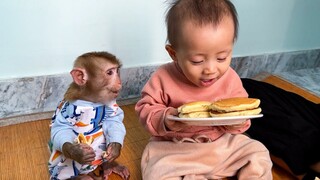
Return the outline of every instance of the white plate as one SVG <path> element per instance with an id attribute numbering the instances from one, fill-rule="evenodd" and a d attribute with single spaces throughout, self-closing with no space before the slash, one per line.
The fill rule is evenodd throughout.
<path id="1" fill-rule="evenodd" d="M 243 122 L 248 119 L 251 119 L 263 117 L 263 114 L 259 114 L 257 115 L 239 116 L 220 117 L 201 118 L 180 118 L 176 116 L 168 115 L 167 119 L 175 121 L 180 121 L 187 124 L 197 126 L 211 126 L 230 125 L 240 124 Z"/>

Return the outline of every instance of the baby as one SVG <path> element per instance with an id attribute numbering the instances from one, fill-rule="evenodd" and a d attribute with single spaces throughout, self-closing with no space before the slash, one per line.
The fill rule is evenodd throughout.
<path id="1" fill-rule="evenodd" d="M 230 67 L 233 46 L 237 37 L 238 27 L 237 13 L 233 4 L 228 0 L 175 0 L 166 15 L 168 43 L 165 48 L 173 61 L 158 68 L 143 88 L 141 98 L 137 103 L 135 109 L 142 124 L 152 136 L 143 153 L 141 164 L 143 180 L 164 179 L 218 179 L 226 177 L 236 176 L 240 179 L 272 179 L 272 163 L 270 159 L 269 152 L 263 144 L 242 134 L 252 125 L 249 119 L 242 124 L 226 126 L 190 126 L 186 124 L 168 119 L 167 115 L 178 115 L 177 107 L 188 102 L 197 101 L 214 101 L 234 97 L 248 97 L 247 93 L 243 87 L 239 75 Z"/>

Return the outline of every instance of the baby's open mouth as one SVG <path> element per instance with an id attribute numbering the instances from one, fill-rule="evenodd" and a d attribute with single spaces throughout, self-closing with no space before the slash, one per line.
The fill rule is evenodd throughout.
<path id="1" fill-rule="evenodd" d="M 215 81 L 214 77 L 213 79 L 201 79 L 201 85 L 204 86 L 208 86 L 212 85 Z"/>

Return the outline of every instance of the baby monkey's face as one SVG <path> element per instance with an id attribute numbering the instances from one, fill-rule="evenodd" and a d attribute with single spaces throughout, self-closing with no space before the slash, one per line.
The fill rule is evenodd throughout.
<path id="1" fill-rule="evenodd" d="M 221 21 L 216 27 L 212 24 L 208 24 L 199 26 L 191 22 L 187 22 L 183 24 L 181 36 L 180 40 L 178 42 L 178 46 L 175 50 L 175 58 L 172 59 L 177 62 L 182 71 L 187 78 L 189 80 L 195 85 L 199 87 L 206 87 L 210 86 L 216 82 L 228 69 L 231 62 L 232 52 L 234 41 L 234 27 L 232 18 L 228 17 L 224 17 Z"/>
<path id="2" fill-rule="evenodd" d="M 96 102 L 104 103 L 108 103 L 115 99 L 116 99 L 119 94 L 122 87 L 122 85 L 120 77 L 120 69 L 119 65 L 104 61 L 105 62 L 101 63 L 98 71 L 98 76 L 94 77 L 93 78 L 92 85 L 95 90 L 96 88 L 96 92 L 95 94 L 96 98 Z"/>

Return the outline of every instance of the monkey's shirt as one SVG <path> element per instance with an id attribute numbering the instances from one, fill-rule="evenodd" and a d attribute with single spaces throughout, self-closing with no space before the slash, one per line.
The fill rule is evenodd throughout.
<path id="1" fill-rule="evenodd" d="M 102 157 L 107 145 L 112 142 L 119 142 L 122 146 L 126 132 L 123 122 L 124 113 L 122 109 L 117 105 L 115 101 L 107 105 L 99 104 L 81 100 L 77 100 L 72 102 L 67 101 L 60 104 L 57 109 L 52 119 L 51 134 L 51 154 L 48 165 L 51 176 L 51 179 L 65 179 L 82 174 L 86 174 L 94 170 L 103 162 Z M 63 154 L 61 153 L 63 144 L 67 142 L 74 143 L 74 141 L 77 137 L 79 133 L 83 133 L 86 137 L 89 136 L 93 137 L 93 141 L 90 146 L 95 150 L 96 156 L 95 160 L 89 165 L 82 165 L 71 159 L 65 158 Z"/>

